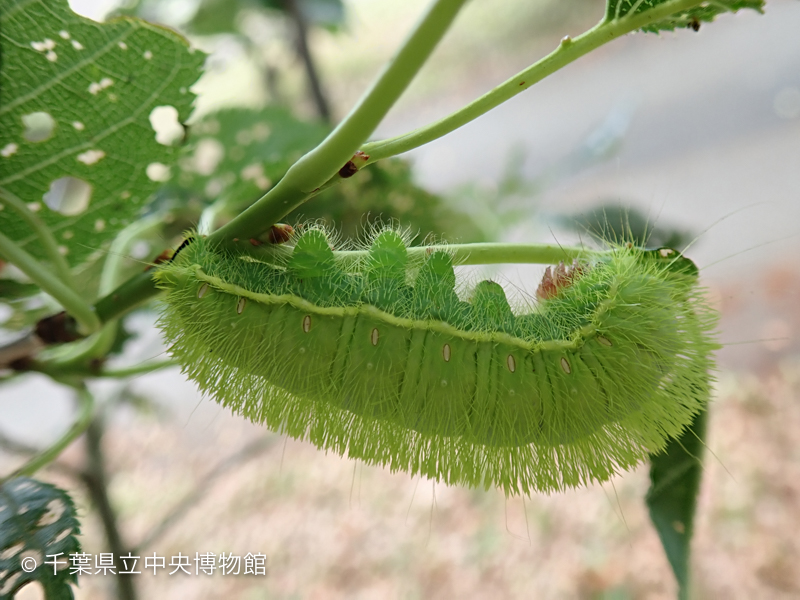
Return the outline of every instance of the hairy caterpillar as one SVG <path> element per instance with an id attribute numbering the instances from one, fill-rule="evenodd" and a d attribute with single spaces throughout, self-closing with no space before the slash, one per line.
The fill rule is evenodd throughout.
<path id="1" fill-rule="evenodd" d="M 394 230 L 377 231 L 368 250 L 352 261 L 337 260 L 324 231 L 313 227 L 298 237 L 288 257 L 268 262 L 213 250 L 198 236 L 155 275 L 167 293 L 160 325 L 185 373 L 219 402 L 250 419 L 337 453 L 455 484 L 501 487 L 506 494 L 556 490 L 607 478 L 663 448 L 670 437 L 679 434 L 708 400 L 714 316 L 697 285 L 697 267 L 673 250 L 648 251 L 623 246 L 556 271 L 535 311 L 515 316 L 500 285 L 484 280 L 473 289 L 469 302 L 458 298 L 452 257 L 442 249 L 425 254 L 421 261 L 410 260 L 405 240 Z"/>

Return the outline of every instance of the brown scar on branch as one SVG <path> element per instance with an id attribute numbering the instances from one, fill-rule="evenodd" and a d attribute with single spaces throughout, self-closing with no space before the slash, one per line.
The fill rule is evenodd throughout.
<path id="1" fill-rule="evenodd" d="M 354 175 L 358 170 L 364 166 L 369 159 L 370 156 L 361 151 L 357 151 L 349 161 L 340 169 L 338 173 L 341 178 L 348 178 Z"/>

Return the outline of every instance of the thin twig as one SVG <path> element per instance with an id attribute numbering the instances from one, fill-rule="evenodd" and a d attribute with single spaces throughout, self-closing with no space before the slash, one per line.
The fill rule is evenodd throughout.
<path id="1" fill-rule="evenodd" d="M 295 24 L 297 37 L 297 51 L 304 65 L 312 95 L 319 116 L 327 122 L 331 120 L 330 108 L 320 80 L 316 66 L 308 44 L 308 25 L 306 18 L 296 0 L 283 0 L 284 6 Z"/>
<path id="2" fill-rule="evenodd" d="M 33 475 L 37 471 L 55 460 L 63 451 L 67 447 L 86 430 L 92 417 L 94 409 L 94 398 L 84 386 L 79 386 L 77 390 L 77 397 L 80 407 L 80 412 L 78 417 L 69 429 L 53 444 L 34 455 L 23 465 L 7 476 L 0 479 L 0 484 L 17 477 Z"/>
<path id="3" fill-rule="evenodd" d="M 105 462 L 101 444 L 103 433 L 102 415 L 97 415 L 91 422 L 86 432 L 87 463 L 86 470 L 83 474 L 83 480 L 100 515 L 106 536 L 108 547 L 113 555 L 115 564 L 118 572 L 127 569 L 120 557 L 130 555 L 130 550 L 123 541 L 118 527 L 116 514 L 109 498 Z M 117 586 L 118 598 L 122 600 L 136 600 L 137 596 L 132 577 L 122 575 L 115 578 Z"/>

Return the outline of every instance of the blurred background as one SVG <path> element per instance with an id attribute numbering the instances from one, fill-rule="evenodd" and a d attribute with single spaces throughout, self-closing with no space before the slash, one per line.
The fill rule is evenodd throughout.
<path id="1" fill-rule="evenodd" d="M 800 2 L 769 0 L 766 14 L 727 15 L 695 32 L 631 35 L 585 57 L 469 125 L 400 159 L 378 164 L 302 207 L 288 222 L 325 218 L 349 238 L 374 219 L 397 220 L 419 234 L 455 242 L 500 240 L 573 244 L 628 226 L 652 242 L 688 249 L 721 313 L 719 362 L 693 553 L 695 598 L 800 598 L 800 260 Z M 84 552 L 109 552 L 109 531 L 115 548 L 143 556 L 230 552 L 266 554 L 267 577 L 139 574 L 130 588 L 118 589 L 118 578 L 83 576 L 77 599 L 244 599 L 499 598 L 674 599 L 677 587 L 642 500 L 649 484 L 646 465 L 604 484 L 551 496 L 506 500 L 500 493 L 451 488 L 341 459 L 251 425 L 203 397 L 174 369 L 91 386 L 105 406 L 95 449 L 80 440 L 40 477 L 72 492 L 82 515 Z M 428 3 L 423 0 L 136 0 L 71 0 L 72 9 L 98 21 L 112 14 L 134 14 L 179 30 L 210 55 L 188 132 L 165 110 L 150 116 L 158 137 L 185 147 L 179 167 L 154 204 L 172 216 L 166 226 L 133 248 L 133 259 L 147 259 L 173 244 L 223 190 L 228 200 L 217 218 L 229 218 L 275 182 L 295 159 L 320 140 L 353 104 Z M 564 35 L 576 35 L 600 20 L 604 3 L 597 0 L 474 0 L 374 137 L 394 136 L 448 114 L 550 51 Z M 4 385 L 0 394 L 0 465 L 5 472 L 64 431 L 72 413 L 71 395 L 42 376 L 31 373 Z M 132 365 L 163 355 L 152 306 L 127 317 L 115 364 Z M 544 269 L 514 266 L 462 270 L 465 280 L 492 277 L 521 305 L 531 299 Z M 0 303 L 0 320 L 7 332 L 20 328 L 36 307 Z M 101 457 L 108 484 L 99 492 L 77 475 L 90 457 Z M 32 588 L 19 597 L 37 598 Z"/>

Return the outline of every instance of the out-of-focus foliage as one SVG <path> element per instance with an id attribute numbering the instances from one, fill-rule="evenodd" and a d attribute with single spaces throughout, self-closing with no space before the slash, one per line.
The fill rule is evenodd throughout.
<path id="1" fill-rule="evenodd" d="M 192 126 L 179 163 L 180 174 L 164 196 L 166 203 L 181 197 L 180 206 L 194 205 L 200 208 L 218 200 L 223 204 L 222 216 L 236 214 L 263 194 L 279 180 L 292 163 L 322 140 L 329 131 L 328 125 L 296 119 L 288 110 L 276 107 L 261 109 L 225 109 L 207 116 Z M 287 216 L 285 220 L 291 224 L 309 220 L 323 220 L 349 238 L 356 237 L 370 222 L 395 220 L 422 237 L 432 234 L 450 239 L 481 241 L 485 237 L 470 217 L 453 209 L 440 197 L 424 190 L 414 183 L 409 163 L 401 159 L 391 159 L 374 164 L 341 183 L 326 190 Z M 183 228 L 192 224 L 183 219 Z"/>
<path id="2" fill-rule="evenodd" d="M 212 35 L 226 33 L 238 33 L 241 20 L 248 13 L 258 12 L 274 15 L 287 12 L 290 5 L 288 0 L 200 0 L 195 11 L 183 26 L 190 33 L 200 35 Z M 344 6 L 341 0 L 290 0 L 295 2 L 309 24 L 335 30 L 343 26 L 345 14 Z M 160 0 L 135 0 L 126 4 L 117 14 L 129 14 L 157 22 L 164 20 L 163 10 L 164 2 Z"/>
<path id="3" fill-rule="evenodd" d="M 468 215 L 452 208 L 446 200 L 421 188 L 413 182 L 412 171 L 408 162 L 397 157 L 376 163 L 361 171 L 355 176 L 325 191 L 289 215 L 287 219 L 290 223 L 305 220 L 322 220 L 334 227 L 346 238 L 359 238 L 368 225 L 378 222 L 394 221 L 416 234 L 415 243 L 419 243 L 429 235 L 452 242 L 461 241 L 479 242 L 487 239 L 483 229 Z"/>
<path id="4" fill-rule="evenodd" d="M 224 196 L 230 209 L 237 209 L 255 200 L 269 189 L 297 159 L 321 141 L 330 129 L 321 123 L 302 121 L 296 118 L 286 109 L 279 107 L 268 107 L 261 110 L 239 108 L 222 110 L 207 116 L 192 126 L 179 163 L 179 174 L 176 181 L 179 187 L 199 193 L 208 202 Z"/>
<path id="5" fill-rule="evenodd" d="M 557 220 L 561 225 L 602 242 L 626 243 L 631 242 L 636 246 L 657 247 L 668 247 L 681 250 L 693 239 L 694 233 L 682 229 L 661 224 L 654 219 L 633 208 L 620 206 L 613 201 L 588 210 L 570 215 L 561 216 Z"/>

